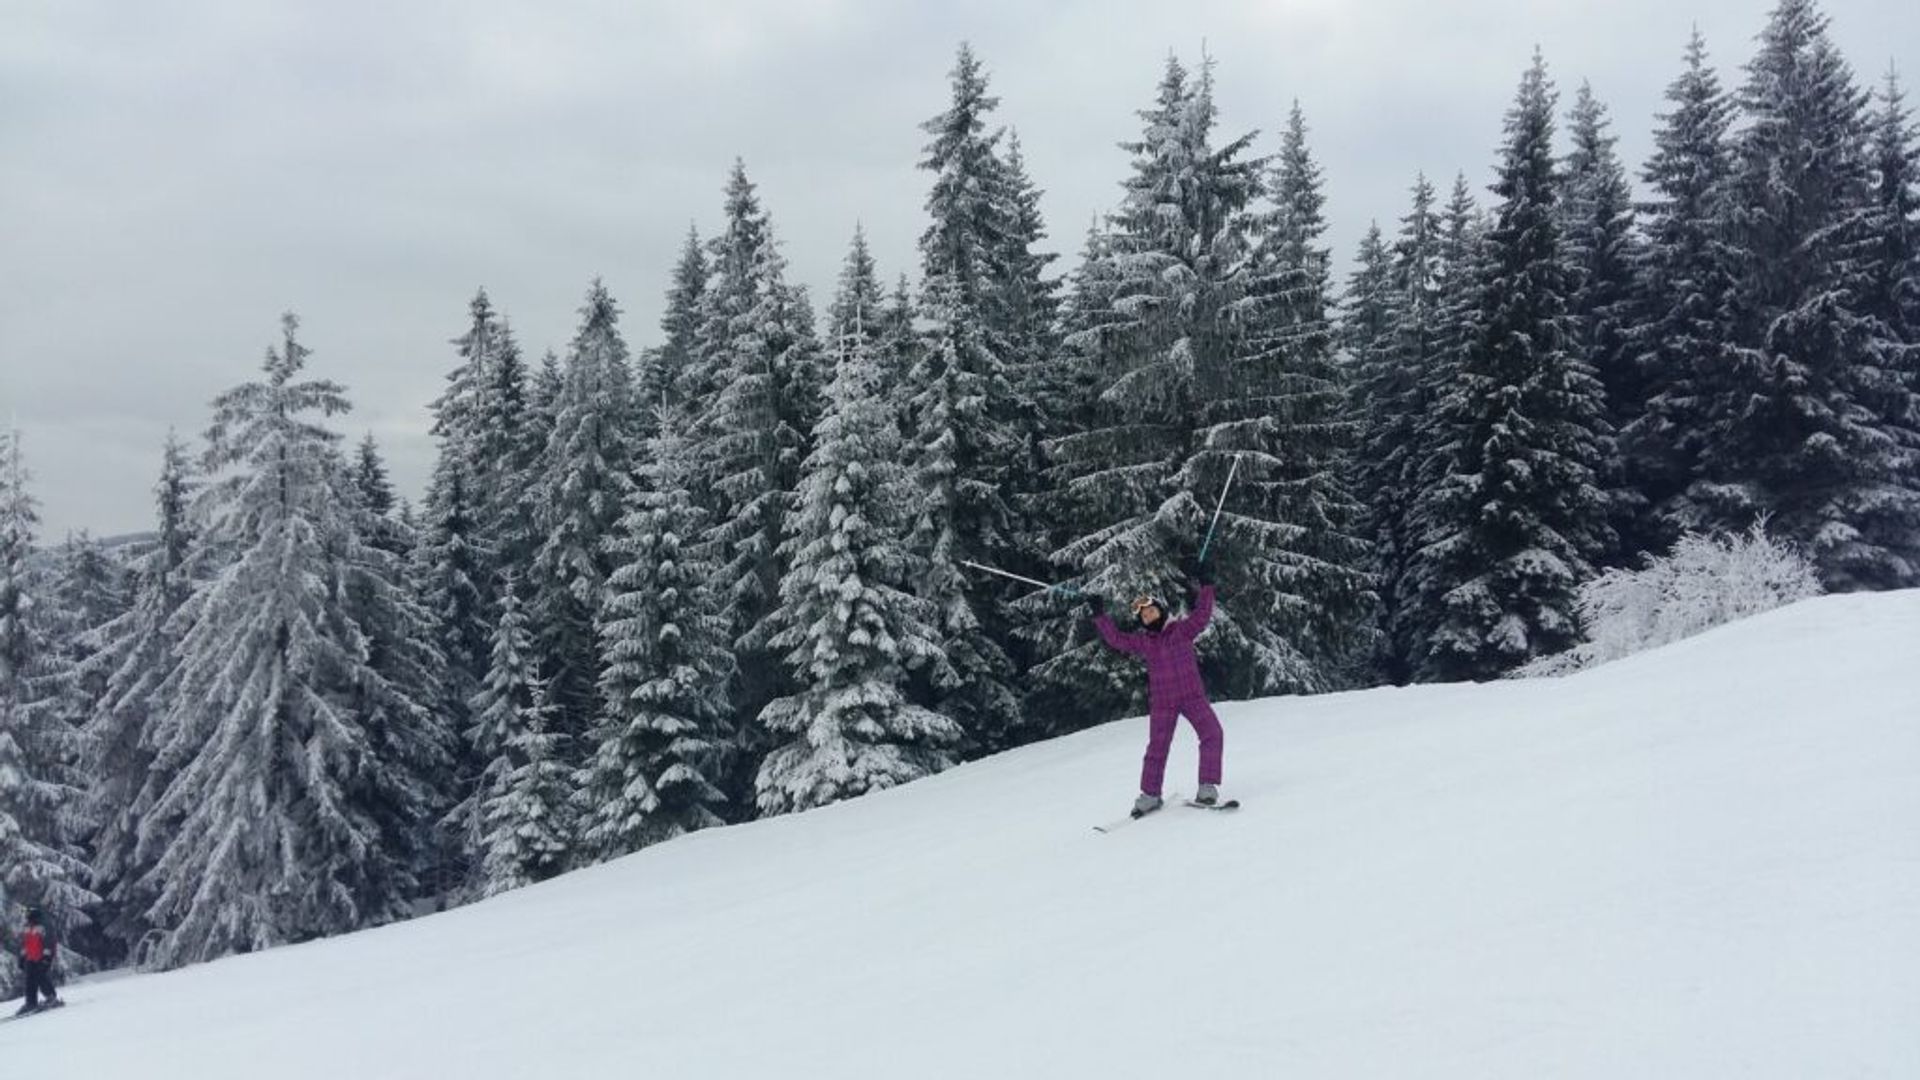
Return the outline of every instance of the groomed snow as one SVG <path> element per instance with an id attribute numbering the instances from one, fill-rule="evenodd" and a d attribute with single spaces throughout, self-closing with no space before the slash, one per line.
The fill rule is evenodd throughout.
<path id="1" fill-rule="evenodd" d="M 140 1078 L 832 1077 L 1099 1080 L 1160 1077 L 1769 1078 L 1920 1076 L 1920 592 L 1821 598 L 1563 680 L 1392 690 L 1226 705 L 1228 790 L 1248 803 L 1237 815 L 1174 810 L 1104 837 L 1091 831 L 1130 801 L 1145 724 L 1135 719 L 969 765 L 915 785 L 803 815 L 702 834 L 439 917 L 167 974 L 88 980 L 66 989 L 75 1008 L 0 1027 L 5 1073 L 34 1080 Z M 1177 786 L 1191 790 L 1194 744 L 1184 731 L 1172 767 Z"/>

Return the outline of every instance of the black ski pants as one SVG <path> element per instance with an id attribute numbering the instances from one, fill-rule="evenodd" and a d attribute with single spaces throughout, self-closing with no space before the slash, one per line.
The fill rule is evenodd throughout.
<path id="1" fill-rule="evenodd" d="M 51 1002 L 57 999 L 51 975 L 52 962 L 47 959 L 35 962 L 27 961 L 22 962 L 26 985 L 26 996 L 25 1003 L 28 1008 L 35 1008 L 43 1002 Z"/>

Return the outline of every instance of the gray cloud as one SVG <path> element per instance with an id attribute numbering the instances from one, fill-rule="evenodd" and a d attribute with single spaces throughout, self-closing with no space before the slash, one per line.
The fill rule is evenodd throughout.
<path id="1" fill-rule="evenodd" d="M 744 156 L 778 228 L 795 276 L 824 300 L 855 224 L 863 222 L 887 275 L 912 270 L 925 191 L 918 123 L 943 107 L 954 44 L 968 38 L 989 67 L 1003 122 L 1019 128 L 1057 249 L 1069 265 L 1089 220 L 1111 206 L 1136 126 L 1168 52 L 1215 58 L 1224 126 L 1261 129 L 1266 153 L 1294 97 L 1302 100 L 1328 184 L 1331 241 L 1344 256 L 1372 218 L 1391 229 L 1415 172 L 1485 182 L 1506 104 L 1537 43 L 1567 98 L 1583 77 L 1611 107 L 1629 168 L 1637 168 L 1690 27 L 1698 22 L 1730 86 L 1767 14 L 1764 0 L 1523 4 L 1512 0 L 1307 0 L 1186 3 L 1001 0 L 961 5 L 810 0 L 684 3 L 126 3 L 27 1 L 0 18 L 0 421 L 12 413 L 25 435 L 50 538 L 83 525 L 103 534 L 145 528 L 159 447 L 169 424 L 197 434 L 211 396 L 252 374 L 285 309 L 300 312 L 317 373 L 349 384 L 357 404 L 344 429 L 377 434 L 407 495 L 418 493 L 432 457 L 425 407 L 438 390 L 472 290 L 484 284 L 532 352 L 565 347 L 586 282 L 601 274 L 624 305 L 631 342 L 651 343 L 668 272 L 689 220 L 712 226 L 731 159 Z M 1864 79 L 1876 82 L 1890 60 L 1913 67 L 1920 6 L 1894 0 L 1828 2 L 1837 39 Z"/>

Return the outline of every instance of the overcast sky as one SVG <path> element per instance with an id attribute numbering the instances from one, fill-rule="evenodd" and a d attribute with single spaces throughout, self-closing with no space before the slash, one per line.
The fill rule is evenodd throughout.
<path id="1" fill-rule="evenodd" d="M 314 374 L 347 383 L 356 406 L 342 430 L 380 439 L 404 496 L 418 497 L 434 451 L 425 427 L 473 291 L 484 284 L 532 356 L 567 343 L 587 282 L 602 275 L 623 307 L 630 345 L 652 344 L 668 274 L 689 222 L 712 229 L 731 160 L 744 157 L 797 278 L 824 304 L 855 224 L 863 222 L 886 277 L 912 270 L 925 190 L 918 123 L 945 107 L 955 44 L 971 40 L 1001 101 L 998 120 L 1019 130 L 1064 269 L 1095 215 L 1111 208 L 1129 159 L 1114 144 L 1135 136 L 1168 52 L 1214 56 L 1224 128 L 1261 130 L 1261 152 L 1272 152 L 1291 100 L 1301 100 L 1327 183 L 1331 241 L 1343 264 L 1371 218 L 1393 227 L 1416 171 L 1487 181 L 1504 111 L 1537 43 L 1568 104 L 1583 78 L 1611 108 L 1629 170 L 1637 171 L 1691 26 L 1698 23 L 1726 83 L 1735 85 L 1772 0 L 1305 0 L 910 3 L 835 0 L 528 2 L 0 0 L 0 417 L 22 430 L 49 541 L 82 526 L 104 535 L 148 528 L 160 446 L 170 425 L 197 439 L 213 395 L 253 376 L 285 310 L 300 314 Z M 1836 38 L 1862 80 L 1920 65 L 1920 4 L 1909 0 L 1828 0 Z"/>

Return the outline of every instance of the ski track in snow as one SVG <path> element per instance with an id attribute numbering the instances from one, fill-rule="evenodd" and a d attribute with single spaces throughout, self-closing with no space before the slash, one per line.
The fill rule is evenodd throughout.
<path id="1" fill-rule="evenodd" d="M 1562 680 L 1395 689 L 1225 705 L 1227 791 L 1248 804 L 1232 815 L 1167 811 L 1106 837 L 1089 829 L 1125 811 L 1146 733 L 1138 718 L 971 764 L 911 786 L 805 814 L 703 833 L 442 916 L 164 974 L 99 977 L 62 989 L 80 1007 L 0 1028 L 0 1057 L 11 1077 L 61 1078 L 718 1077 L 1122 1078 L 1162 1076 L 1527 1078 L 1920 1077 L 1920 591 L 1818 599 Z M 1182 728 L 1169 780 L 1195 769 L 1193 736 Z"/>

